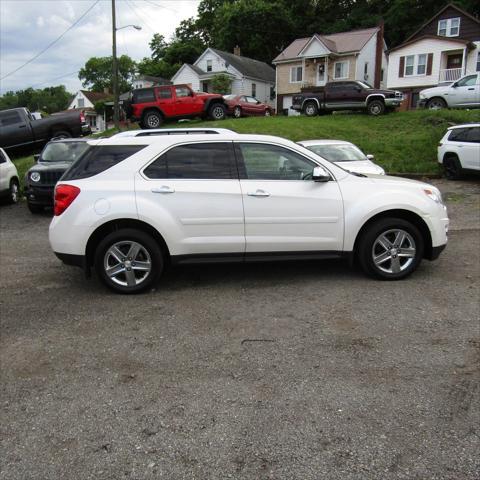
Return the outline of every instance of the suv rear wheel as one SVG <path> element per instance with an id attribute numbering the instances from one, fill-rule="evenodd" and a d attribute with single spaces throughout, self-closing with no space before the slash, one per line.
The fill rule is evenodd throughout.
<path id="1" fill-rule="evenodd" d="M 457 156 L 452 154 L 445 157 L 443 162 L 444 172 L 447 179 L 452 180 L 458 180 L 462 178 L 462 168 L 459 160 Z"/>
<path id="2" fill-rule="evenodd" d="M 222 104 L 218 103 L 212 105 L 209 109 L 208 114 L 211 120 L 221 120 L 225 119 L 226 114 L 225 113 L 225 109 Z"/>
<path id="3" fill-rule="evenodd" d="M 373 277 L 385 280 L 398 280 L 407 277 L 417 268 L 423 258 L 424 244 L 423 238 L 416 226 L 405 220 L 397 218 L 384 218 L 372 224 L 361 237 L 358 249 L 358 259 L 363 271 Z"/>
<path id="4" fill-rule="evenodd" d="M 142 127 L 146 129 L 152 129 L 159 128 L 160 126 L 163 122 L 163 117 L 158 111 L 152 110 L 145 113 L 142 120 Z"/>
<path id="5" fill-rule="evenodd" d="M 95 254 L 95 269 L 102 282 L 108 287 L 118 293 L 138 293 L 149 288 L 157 281 L 163 270 L 164 262 L 161 250 L 156 241 L 148 234 L 140 230 L 130 229 L 123 229 L 113 232 L 106 236 L 97 247 Z"/>

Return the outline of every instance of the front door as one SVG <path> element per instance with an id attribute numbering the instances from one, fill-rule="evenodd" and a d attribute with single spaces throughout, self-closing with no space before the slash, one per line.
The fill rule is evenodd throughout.
<path id="1" fill-rule="evenodd" d="M 320 60 L 320 61 L 317 65 L 317 76 L 316 85 L 319 86 L 324 86 L 326 83 L 326 71 L 327 67 L 326 62 L 325 60 Z"/>
<path id="2" fill-rule="evenodd" d="M 312 172 L 316 164 L 311 160 L 285 147 L 262 143 L 238 142 L 235 149 L 241 177 L 240 181 L 244 206 L 245 220 L 246 253 L 277 252 L 320 252 L 331 251 L 338 252 L 343 249 L 343 204 L 340 190 L 336 182 L 317 183 L 312 180 Z"/>
<path id="3" fill-rule="evenodd" d="M 135 187 L 137 207 L 140 220 L 144 219 L 158 230 L 164 237 L 171 250 L 171 255 L 187 255 L 237 253 L 242 259 L 245 248 L 244 225 L 244 215 L 240 185 L 231 142 L 191 142 L 175 146 L 149 164 L 135 179 Z"/>
<path id="4" fill-rule="evenodd" d="M 446 68 L 449 69 L 454 69 L 461 68 L 462 66 L 463 54 L 452 54 L 447 56 L 447 63 Z"/>

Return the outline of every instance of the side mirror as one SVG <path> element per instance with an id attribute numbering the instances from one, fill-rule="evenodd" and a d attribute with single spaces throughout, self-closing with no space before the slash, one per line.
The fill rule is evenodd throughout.
<path id="1" fill-rule="evenodd" d="M 40 154 L 34 154 L 33 157 L 35 162 L 38 162 L 40 158 Z"/>
<path id="2" fill-rule="evenodd" d="M 368 160 L 373 161 L 374 161 L 375 158 L 374 155 L 370 154 L 367 154 L 366 157 Z"/>
<path id="3" fill-rule="evenodd" d="M 331 178 L 330 174 L 322 167 L 318 166 L 313 168 L 312 179 L 316 182 L 328 182 Z"/>

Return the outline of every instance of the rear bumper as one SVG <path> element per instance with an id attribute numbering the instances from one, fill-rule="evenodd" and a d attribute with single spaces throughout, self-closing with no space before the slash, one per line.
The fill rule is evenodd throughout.
<path id="1" fill-rule="evenodd" d="M 84 135 L 88 135 L 92 133 L 90 125 L 86 124 L 83 124 L 81 127 L 81 134 Z"/>
<path id="2" fill-rule="evenodd" d="M 83 269 L 85 269 L 86 265 L 86 257 L 83 255 L 77 255 L 54 252 L 57 257 L 58 258 L 66 265 L 81 267 Z"/>
<path id="3" fill-rule="evenodd" d="M 446 247 L 447 246 L 445 243 L 444 245 L 436 246 L 437 247 L 432 247 L 430 255 L 426 258 L 429 260 L 433 261 L 437 259 Z"/>

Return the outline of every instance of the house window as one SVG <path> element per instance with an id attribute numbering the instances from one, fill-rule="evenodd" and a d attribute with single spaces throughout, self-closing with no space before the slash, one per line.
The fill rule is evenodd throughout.
<path id="1" fill-rule="evenodd" d="M 448 37 L 459 36 L 460 18 L 453 18 L 447 19 L 439 20 L 438 25 L 438 30 L 437 32 L 439 36 L 446 36 Z"/>
<path id="2" fill-rule="evenodd" d="M 78 108 L 80 108 L 84 107 L 85 103 L 84 105 L 84 98 L 78 98 Z"/>
<path id="3" fill-rule="evenodd" d="M 348 78 L 349 72 L 349 63 L 348 61 L 344 61 L 342 62 L 336 62 L 334 65 L 334 79 L 343 79 Z"/>
<path id="4" fill-rule="evenodd" d="M 211 72 L 212 70 L 212 60 L 207 60 L 207 72 Z"/>
<path id="5" fill-rule="evenodd" d="M 270 86 L 270 100 L 273 100 L 275 97 L 275 86 L 271 85 L 273 86 Z"/>
<path id="6" fill-rule="evenodd" d="M 417 75 L 425 75 L 426 71 L 426 67 L 427 55 L 425 54 L 421 54 L 416 58 L 418 58 L 417 65 Z"/>
<path id="7" fill-rule="evenodd" d="M 290 72 L 290 83 L 298 83 L 302 82 L 303 77 L 303 73 L 302 66 L 297 66 L 295 67 L 291 67 Z"/>
<path id="8" fill-rule="evenodd" d="M 405 76 L 412 76 L 414 73 L 414 68 L 415 56 L 413 55 L 409 55 L 411 56 L 407 56 L 405 60 Z"/>
<path id="9" fill-rule="evenodd" d="M 256 97 L 256 84 L 254 83 L 252 83 L 252 97 Z"/>
<path id="10" fill-rule="evenodd" d="M 476 72 L 480 72 L 480 52 L 477 53 Z"/>

